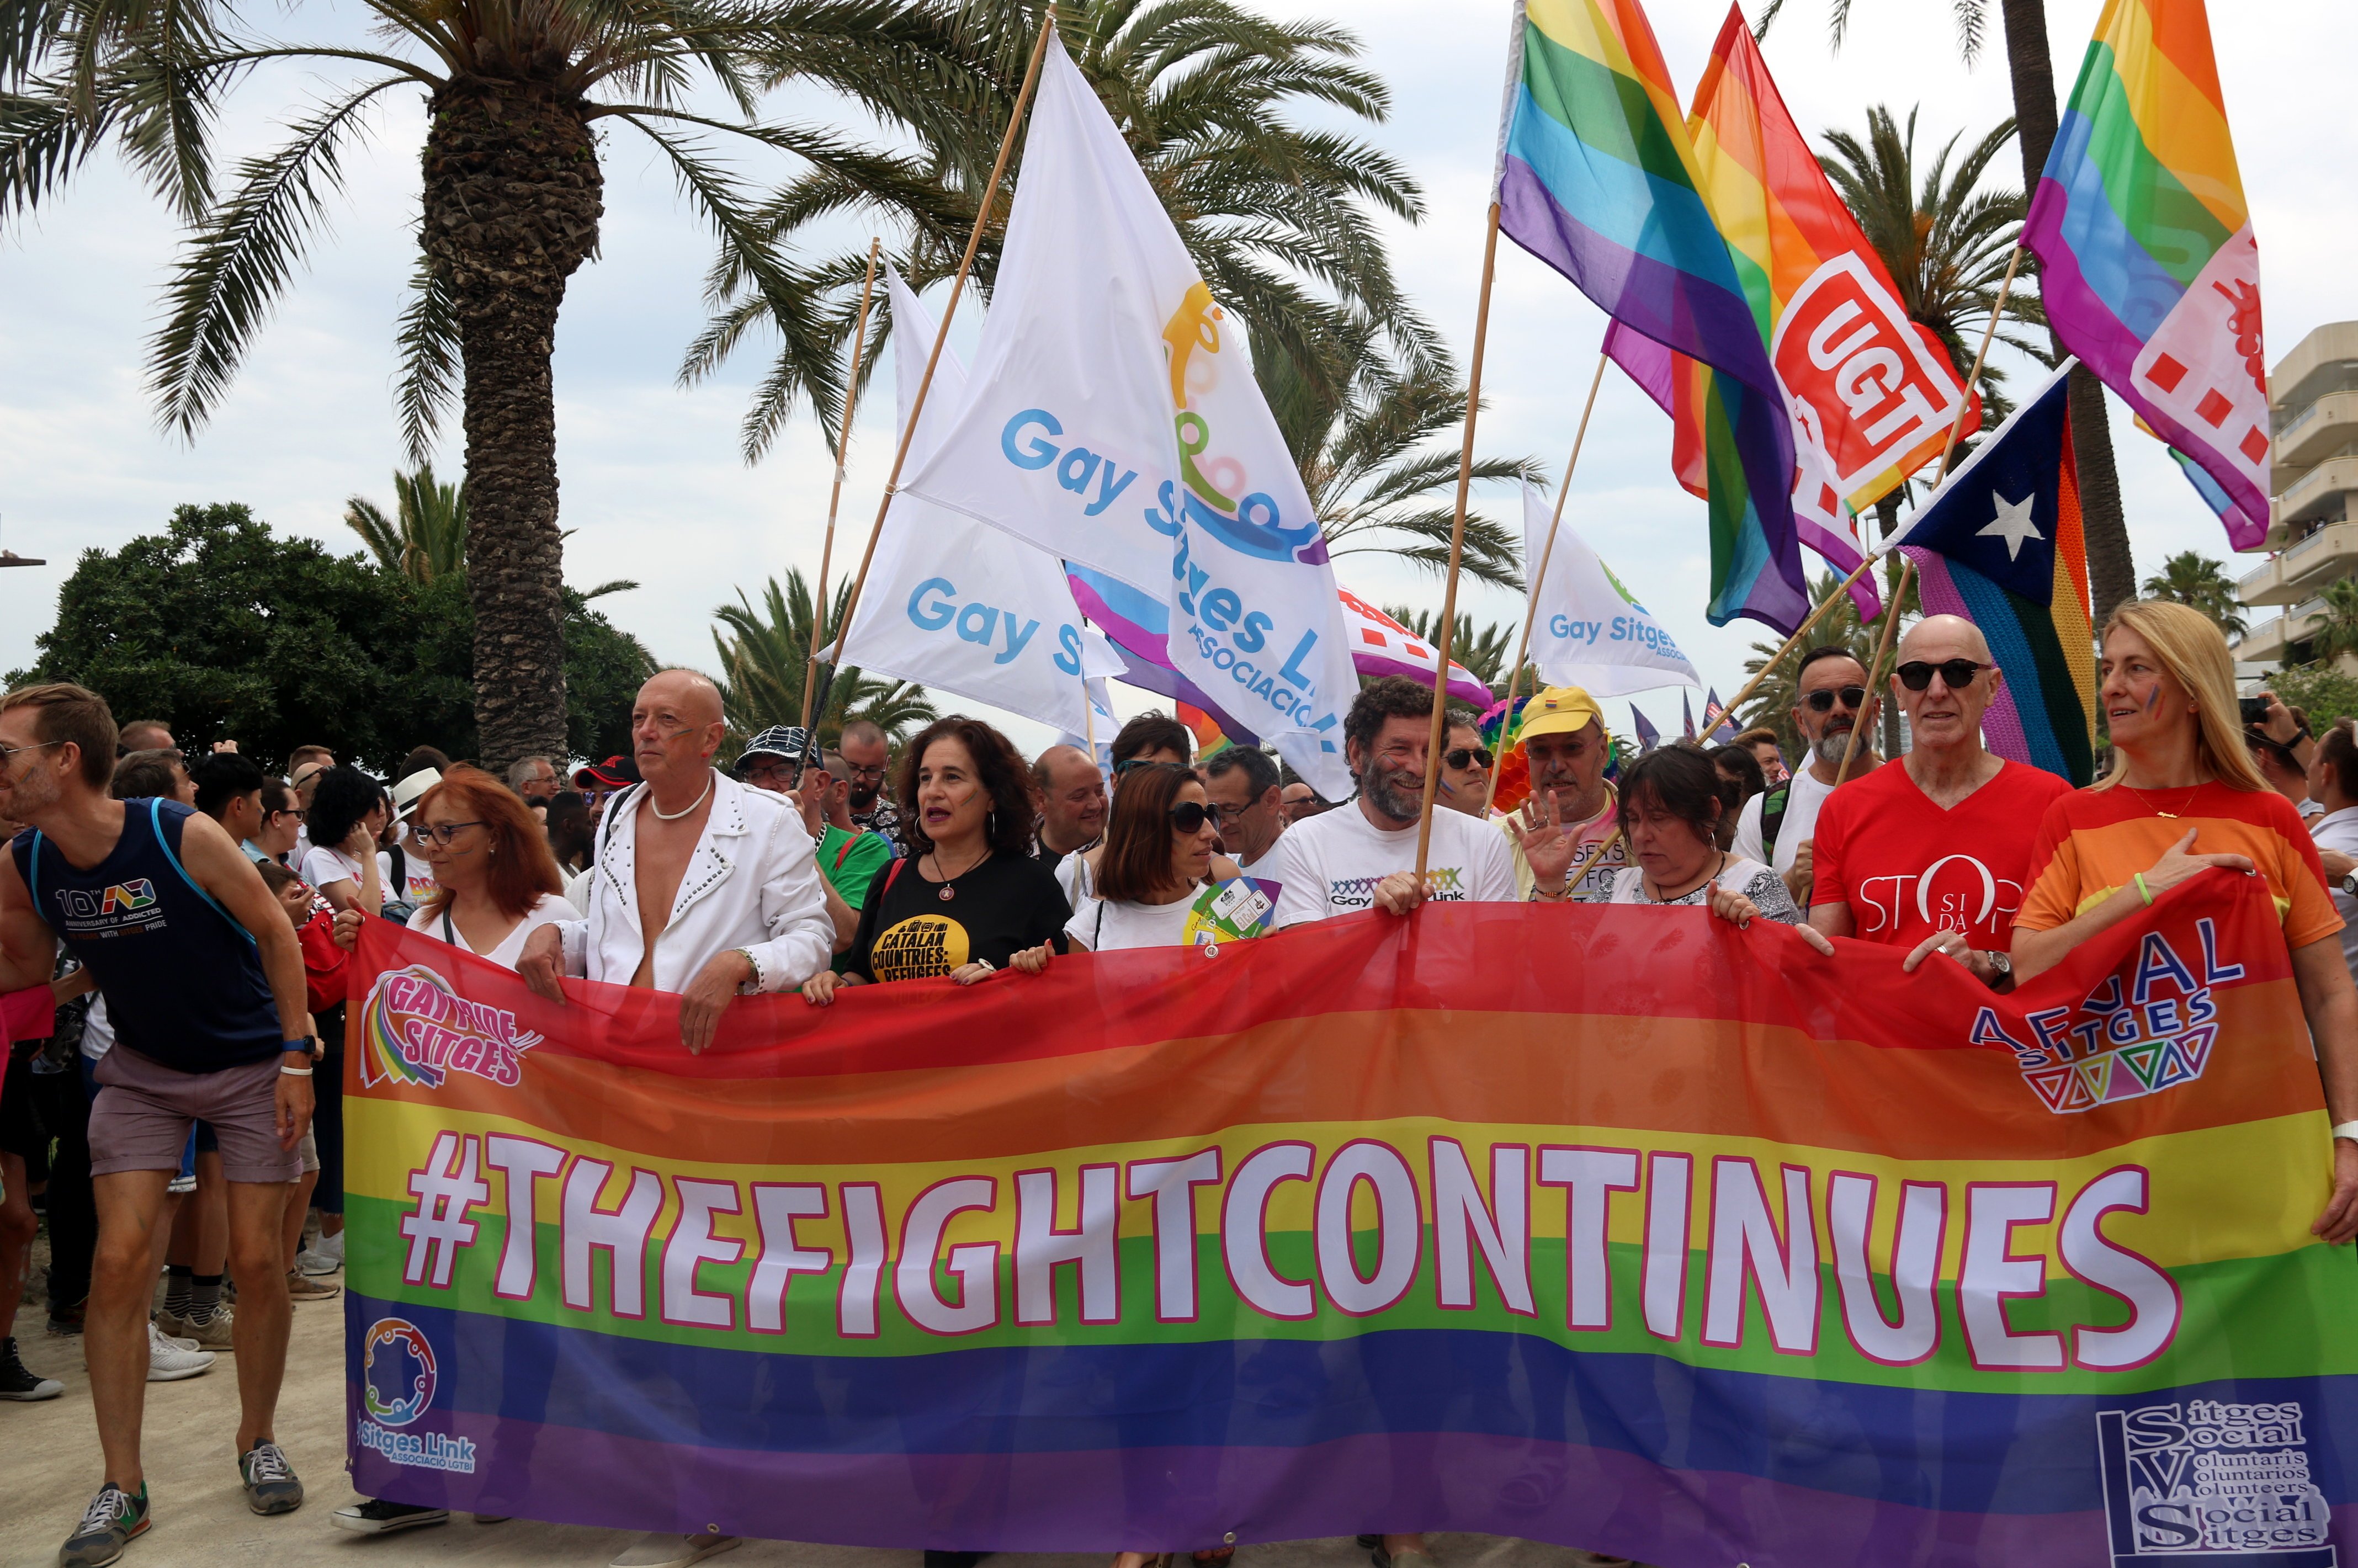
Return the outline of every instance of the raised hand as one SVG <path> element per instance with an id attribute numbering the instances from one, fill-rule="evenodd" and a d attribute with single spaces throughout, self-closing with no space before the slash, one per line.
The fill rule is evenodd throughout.
<path id="1" fill-rule="evenodd" d="M 1577 858 L 1579 848 L 1574 830 L 1563 824 L 1552 790 L 1537 790 L 1511 819 L 1516 838 L 1539 887 L 1552 895 L 1560 888 Z"/>

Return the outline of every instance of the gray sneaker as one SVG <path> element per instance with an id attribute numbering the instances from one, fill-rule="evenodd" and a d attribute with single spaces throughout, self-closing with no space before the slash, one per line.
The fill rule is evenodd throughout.
<path id="1" fill-rule="evenodd" d="M 125 1543 L 148 1530 L 151 1521 L 145 1482 L 135 1498 L 111 1481 L 104 1484 L 90 1504 L 78 1529 L 59 1550 L 57 1561 L 60 1568 L 103 1568 L 121 1558 Z"/>
<path id="2" fill-rule="evenodd" d="M 304 1501 L 304 1489 L 276 1443 L 265 1440 L 244 1454 L 240 1460 L 241 1480 L 253 1513 L 266 1516 L 293 1512 Z"/>

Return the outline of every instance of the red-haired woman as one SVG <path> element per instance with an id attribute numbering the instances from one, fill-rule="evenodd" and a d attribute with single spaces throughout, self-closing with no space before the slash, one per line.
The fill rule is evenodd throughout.
<path id="1" fill-rule="evenodd" d="M 1065 932 L 1075 949 L 1096 952 L 1180 944 L 1196 892 L 1213 874 L 1218 832 L 1200 775 L 1183 764 L 1152 762 L 1127 776 L 1117 794 L 1094 881 L 1094 897 L 1084 897 Z M 1018 968 L 1044 968 L 1048 953 L 1044 946 L 1014 959 Z"/>
<path id="2" fill-rule="evenodd" d="M 492 775 L 471 767 L 453 766 L 421 799 L 409 827 L 413 846 L 433 869 L 438 889 L 410 916 L 408 926 L 513 969 L 528 934 L 538 925 L 581 917 L 561 896 L 563 881 L 541 827 L 522 801 Z M 356 937 L 359 921 L 356 914 L 338 919 L 338 942 L 349 947 Z"/>

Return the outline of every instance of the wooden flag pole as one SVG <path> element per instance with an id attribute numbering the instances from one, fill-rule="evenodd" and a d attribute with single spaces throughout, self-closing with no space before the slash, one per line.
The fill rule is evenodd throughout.
<path id="1" fill-rule="evenodd" d="M 990 177 L 978 203 L 978 211 L 919 384 L 912 402 L 907 427 L 902 431 L 888 477 L 841 622 L 847 631 L 853 622 L 883 523 L 898 484 L 953 319 L 986 228 L 1055 29 L 1053 7 L 1045 15 Z"/>
<path id="2" fill-rule="evenodd" d="M 827 594 L 838 507 L 844 481 L 849 441 L 858 394 L 859 373 L 864 350 L 864 333 L 882 239 L 872 236 L 859 308 L 850 364 L 851 372 L 835 455 L 837 459 L 827 520 L 821 565 L 814 607 L 814 625 L 808 651 L 800 723 L 805 734 L 805 757 L 813 750 L 810 738 L 819 650 L 826 645 Z"/>
<path id="3" fill-rule="evenodd" d="M 1509 731 L 1512 725 L 1519 677 L 1530 645 L 1544 579 L 1573 478 L 1608 358 L 1602 351 L 1585 400 L 1536 573 L 1529 583 L 1527 613 L 1510 674 L 1500 727 L 1500 752 L 1490 770 L 1484 805 L 1485 816 L 1494 805 Z"/>
<path id="4" fill-rule="evenodd" d="M 1934 496 L 1945 481 L 1972 404 L 1973 390 L 1979 379 L 2020 261 L 2022 247 L 2017 243 L 1965 384 L 1960 409 L 1949 430 L 1934 485 Z M 1913 573 L 1913 560 L 1903 557 L 1903 567 L 1890 601 L 1869 676 L 1869 697 L 1878 696 L 1887 680 L 1884 663 Z M 1855 722 L 1844 750 L 1844 760 L 1835 782 L 1838 786 L 1846 777 L 1864 724 Z M 1929 505 L 1933 497 L 1928 496 L 1924 504 Z"/>
<path id="5" fill-rule="evenodd" d="M 1489 308 L 1501 212 L 1496 199 L 1488 207 L 1476 330 L 1470 364 L 1465 423 L 1444 602 L 1441 613 L 1428 749 L 1421 800 L 1415 871 L 1418 888 L 1422 888 L 1427 863 L 1441 751 L 1444 742 L 1447 684 L 1464 530 L 1467 508 Z"/>

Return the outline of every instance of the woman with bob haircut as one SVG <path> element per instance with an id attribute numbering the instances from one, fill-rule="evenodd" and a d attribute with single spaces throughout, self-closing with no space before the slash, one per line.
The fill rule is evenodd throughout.
<path id="1" fill-rule="evenodd" d="M 469 765 L 453 766 L 421 796 L 410 826 L 411 841 L 434 871 L 437 887 L 407 921 L 408 926 L 513 970 L 529 932 L 542 925 L 581 918 L 561 896 L 563 882 L 543 831 L 523 801 L 492 776 Z M 352 946 L 361 923 L 356 910 L 339 914 L 334 930 L 339 946 Z"/>
<path id="2" fill-rule="evenodd" d="M 308 816 L 310 846 L 297 872 L 338 911 L 359 910 L 373 914 L 381 912 L 392 876 L 389 858 L 376 848 L 378 836 L 391 818 L 391 806 L 383 785 L 358 768 L 340 764 L 319 772 Z"/>
<path id="3" fill-rule="evenodd" d="M 953 714 L 929 726 L 906 743 L 894 785 L 906 851 L 871 883 L 843 971 L 817 973 L 802 985 L 803 995 L 814 1005 L 830 1005 L 839 987 L 946 977 L 968 986 L 1006 967 L 1017 953 L 1048 943 L 1062 951 L 1070 908 L 1056 879 L 1031 856 L 1033 813 L 1029 768 L 1005 737 L 984 721 Z"/>
<path id="4" fill-rule="evenodd" d="M 2115 759 L 2109 774 L 2088 788 L 2061 796 L 2049 808 L 2034 845 L 2010 952 L 2014 974 L 2023 982 L 2058 965 L 2074 947 L 2150 905 L 2160 894 L 2216 867 L 2261 876 L 2271 892 L 2322 1076 L 2329 1117 L 2334 1130 L 2331 1195 L 2311 1231 L 2335 1244 L 2358 1235 L 2358 994 L 2342 959 L 2340 916 L 2328 894 L 2318 852 L 2295 807 L 2261 776 L 2245 746 L 2234 694 L 2232 656 L 2216 624 L 2188 606 L 2140 600 L 2117 606 L 2104 628 L 2098 693 Z"/>
<path id="5" fill-rule="evenodd" d="M 1728 789 L 1712 758 L 1692 742 L 1677 742 L 1645 754 L 1626 771 L 1618 789 L 1618 821 L 1635 863 L 1616 871 L 1609 891 L 1583 902 L 1708 907 L 1716 916 L 1744 926 L 1758 916 L 1796 927 L 1814 948 L 1831 954 L 1831 942 L 1807 925 L 1782 879 L 1770 867 L 1719 848 L 1718 829 L 1728 810 Z"/>
<path id="6" fill-rule="evenodd" d="M 1117 792 L 1095 878 L 1094 896 L 1075 913 L 1064 930 L 1073 948 L 1094 952 L 1179 945 L 1197 891 L 1213 876 L 1218 832 L 1204 784 L 1195 770 L 1175 763 L 1153 763 L 1128 773 Z M 1048 950 L 1044 946 L 1015 956 L 1014 965 L 1033 973 L 1045 967 Z"/>

